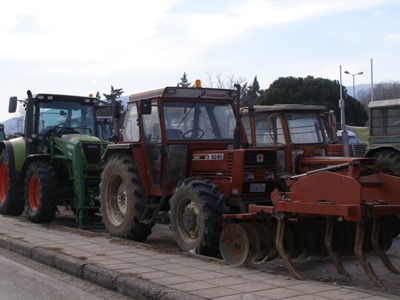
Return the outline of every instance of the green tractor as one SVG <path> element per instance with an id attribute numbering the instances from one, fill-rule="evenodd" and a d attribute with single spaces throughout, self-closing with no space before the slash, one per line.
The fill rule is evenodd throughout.
<path id="1" fill-rule="evenodd" d="M 368 140 L 369 145 L 366 156 L 371 157 L 376 157 L 378 166 L 382 171 L 396 175 L 400 175 L 400 99 L 392 99 L 388 100 L 370 101 L 368 108 L 370 112 L 370 130 Z"/>
<path id="2" fill-rule="evenodd" d="M 92 218 L 98 212 L 100 205 L 98 198 L 102 155 L 109 142 L 98 138 L 96 114 L 99 102 L 98 98 L 50 94 L 40 94 L 34 95 L 28 90 L 28 98 L 24 100 L 19 100 L 15 97 L 10 97 L 9 108 L 10 113 L 15 113 L 18 101 L 22 102 L 25 107 L 25 113 L 24 132 L 23 136 L 0 142 L 0 213 L 4 215 L 20 216 L 25 210 L 31 222 L 51 222 L 55 217 L 57 205 L 69 205 L 76 216 L 77 222 L 81 229 L 93 225 Z"/>

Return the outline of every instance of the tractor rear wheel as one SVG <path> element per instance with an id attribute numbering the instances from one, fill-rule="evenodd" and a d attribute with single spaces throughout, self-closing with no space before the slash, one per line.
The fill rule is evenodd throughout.
<path id="1" fill-rule="evenodd" d="M 146 224 L 139 221 L 145 209 L 146 202 L 146 198 L 144 194 L 144 190 L 137 169 L 136 164 L 132 157 L 127 155 L 114 155 L 107 161 L 101 174 L 100 193 L 100 197 L 103 220 L 110 235 L 122 238 L 128 238 L 137 241 L 142 241 L 146 240 L 147 236 L 151 234 L 151 227 L 155 224 Z"/>
<path id="2" fill-rule="evenodd" d="M 17 216 L 21 215 L 24 209 L 24 200 L 22 196 L 22 191 L 17 186 L 12 177 L 13 172 L 15 172 L 11 166 L 7 150 L 3 149 L 0 154 L 0 213 L 4 215 L 10 215 Z"/>
<path id="3" fill-rule="evenodd" d="M 194 249 L 196 253 L 209 256 L 217 256 L 219 253 L 219 241 L 222 228 L 221 225 L 221 217 L 224 212 L 224 199 L 217 187 L 213 184 L 201 178 L 190 178 L 182 181 L 178 184 L 170 201 L 171 209 L 171 229 L 179 248 L 184 251 L 189 251 Z"/>
<path id="4" fill-rule="evenodd" d="M 376 157 L 377 165 L 378 169 L 382 171 L 383 172 L 395 175 L 400 175 L 400 155 L 397 151 L 391 150 L 384 150 L 374 154 L 375 159 Z"/>
<path id="5" fill-rule="evenodd" d="M 51 163 L 44 161 L 35 161 L 30 164 L 27 170 L 25 180 L 25 204 L 29 219 L 35 223 L 46 223 L 50 222 L 54 219 L 57 206 L 57 175 L 55 170 Z"/>

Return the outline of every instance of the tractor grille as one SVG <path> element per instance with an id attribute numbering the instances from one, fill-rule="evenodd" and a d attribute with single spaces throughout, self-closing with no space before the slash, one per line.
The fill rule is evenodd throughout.
<path id="1" fill-rule="evenodd" d="M 274 169 L 275 167 L 276 159 L 275 155 L 276 151 L 247 151 L 245 155 L 245 159 L 244 166 L 246 168 L 263 168 Z"/>
<path id="2" fill-rule="evenodd" d="M 87 162 L 91 164 L 96 164 L 100 162 L 101 156 L 101 148 L 100 144 L 83 144 L 82 146 L 85 157 Z"/>
<path id="3" fill-rule="evenodd" d="M 367 149 L 367 145 L 365 144 L 352 144 L 353 154 L 356 157 L 364 157 L 366 153 Z"/>

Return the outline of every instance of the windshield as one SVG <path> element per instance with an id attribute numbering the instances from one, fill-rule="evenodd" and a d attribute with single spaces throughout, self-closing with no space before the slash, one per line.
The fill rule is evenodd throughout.
<path id="1" fill-rule="evenodd" d="M 282 124 L 286 122 L 290 140 L 292 144 L 307 144 L 324 143 L 324 132 L 320 125 L 318 115 L 309 113 L 304 113 L 286 113 L 282 115 L 278 113 L 261 114 L 261 113 L 256 114 L 255 123 L 255 133 L 257 145 L 260 146 L 274 144 L 285 144 L 285 136 Z M 281 120 L 284 116 L 285 120 Z"/>
<path id="2" fill-rule="evenodd" d="M 285 114 L 288 126 L 289 133 L 292 144 L 306 144 L 323 143 L 323 132 L 318 119 L 317 115 L 313 114 L 301 113 L 289 113 Z"/>
<path id="3" fill-rule="evenodd" d="M 169 140 L 191 139 L 214 140 L 220 140 L 233 139 L 233 134 L 236 121 L 232 105 L 223 103 L 221 104 L 202 102 L 164 102 L 164 115 L 166 132 Z"/>
<path id="4" fill-rule="evenodd" d="M 93 134 L 95 119 L 94 110 L 94 106 L 86 106 L 76 102 L 54 101 L 52 102 L 43 102 L 39 104 L 39 122 L 38 124 L 39 128 L 38 133 L 56 127 L 63 127 L 76 128 L 82 134 Z"/>

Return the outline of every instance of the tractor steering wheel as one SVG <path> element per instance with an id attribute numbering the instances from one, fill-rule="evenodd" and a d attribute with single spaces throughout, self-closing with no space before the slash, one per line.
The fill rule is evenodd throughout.
<path id="1" fill-rule="evenodd" d="M 196 136 L 189 137 L 191 138 L 196 139 L 201 139 L 203 137 L 205 132 L 200 128 L 194 128 L 192 129 L 191 129 L 182 134 L 182 138 L 184 139 L 188 139 L 189 138 L 187 135 L 190 133 L 196 132 Z"/>

